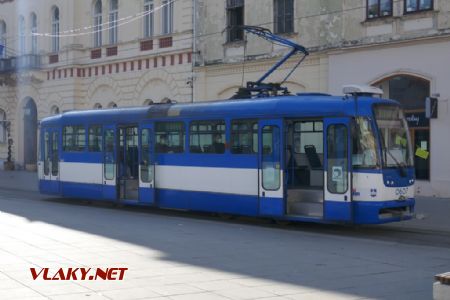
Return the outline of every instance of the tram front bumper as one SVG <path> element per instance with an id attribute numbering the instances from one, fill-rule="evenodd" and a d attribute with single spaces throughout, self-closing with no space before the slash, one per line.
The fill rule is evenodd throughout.
<path id="1" fill-rule="evenodd" d="M 412 219 L 414 216 L 415 199 L 407 199 L 405 200 L 377 201 L 353 201 L 354 210 L 353 219 L 355 224 L 380 224 L 384 223 L 395 222 Z"/>

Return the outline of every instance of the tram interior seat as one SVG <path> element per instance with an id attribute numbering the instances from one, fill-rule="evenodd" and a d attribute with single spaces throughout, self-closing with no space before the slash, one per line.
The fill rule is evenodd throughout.
<path id="1" fill-rule="evenodd" d="M 242 145 L 241 148 L 242 148 L 242 152 L 240 153 L 247 154 L 251 154 L 252 152 L 252 147 L 249 145 Z"/>
<path id="2" fill-rule="evenodd" d="M 231 152 L 235 154 L 241 154 L 245 153 L 243 151 L 243 146 L 241 145 L 233 145 L 231 148 Z"/>
<path id="3" fill-rule="evenodd" d="M 202 153 L 202 150 L 200 146 L 196 145 L 191 145 L 190 148 L 190 152 L 193 153 Z"/>
<path id="4" fill-rule="evenodd" d="M 214 142 L 212 146 L 213 150 L 213 154 L 214 153 L 220 154 L 225 152 L 225 144 L 220 142 L 215 142 L 215 144 Z"/>
<path id="5" fill-rule="evenodd" d="M 316 147 L 313 145 L 305 145 L 304 147 L 305 153 L 309 163 L 311 169 L 323 169 L 322 166 L 322 164 L 316 150 Z"/>
<path id="6" fill-rule="evenodd" d="M 204 145 L 203 148 L 203 153 L 213 153 L 213 149 L 212 145 Z"/>
<path id="7" fill-rule="evenodd" d="M 310 168 L 309 172 L 309 176 L 310 186 L 315 187 L 323 187 L 323 168 L 322 163 L 321 161 L 314 145 L 305 145 L 304 148 L 306 156 L 307 157 Z"/>
<path id="8" fill-rule="evenodd" d="M 233 145 L 231 151 L 232 149 L 232 153 L 237 154 L 252 154 L 252 147 L 249 145 Z"/>
<path id="9" fill-rule="evenodd" d="M 180 153 L 184 152 L 184 150 L 183 146 L 171 146 L 170 148 L 170 152 L 175 153 Z"/>
<path id="10" fill-rule="evenodd" d="M 170 148 L 169 146 L 163 143 L 157 143 L 155 147 L 156 152 L 159 153 L 168 153 Z"/>

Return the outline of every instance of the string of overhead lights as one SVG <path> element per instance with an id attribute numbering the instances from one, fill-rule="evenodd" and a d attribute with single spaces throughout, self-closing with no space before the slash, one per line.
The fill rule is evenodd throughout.
<path id="1" fill-rule="evenodd" d="M 170 5 L 179 0 L 171 0 L 166 3 L 159 6 L 153 9 L 144 12 L 140 12 L 130 16 L 124 17 L 114 21 L 105 22 L 100 24 L 87 26 L 74 29 L 67 30 L 61 31 L 56 34 L 50 33 L 49 32 L 43 33 L 33 32 L 28 36 L 53 37 L 72 37 L 79 36 L 88 35 L 100 32 L 107 31 L 112 28 L 116 28 L 130 23 L 149 15 L 162 9 L 166 6 Z M 90 29 L 94 29 L 96 30 L 86 31 Z M 101 27 L 101 29 L 97 28 Z"/>

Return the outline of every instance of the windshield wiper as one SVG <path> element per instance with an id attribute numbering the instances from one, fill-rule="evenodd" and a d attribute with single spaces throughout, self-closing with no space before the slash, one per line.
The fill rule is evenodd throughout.
<path id="1" fill-rule="evenodd" d="M 399 170 L 401 177 L 406 177 L 407 175 L 406 168 L 406 164 L 402 162 L 400 163 L 390 151 L 391 150 L 386 150 L 386 151 L 391 157 L 394 161 L 396 165 L 399 169 Z"/>
<path id="2" fill-rule="evenodd" d="M 388 153 L 394 161 L 399 170 L 400 176 L 402 177 L 406 177 L 407 175 L 406 168 L 406 164 L 402 163 L 400 163 L 390 151 L 390 150 L 387 149 L 384 138 L 383 134 L 381 134 L 382 142 L 385 153 Z M 386 165 L 387 167 L 387 160 L 384 156 Z"/>

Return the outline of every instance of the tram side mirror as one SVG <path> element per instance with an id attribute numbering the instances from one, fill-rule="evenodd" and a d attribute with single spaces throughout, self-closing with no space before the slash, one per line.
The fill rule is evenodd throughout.
<path id="1" fill-rule="evenodd" d="M 436 119 L 438 116 L 438 99 L 434 97 L 427 97 L 425 103 L 425 112 L 426 118 L 432 119 Z"/>

